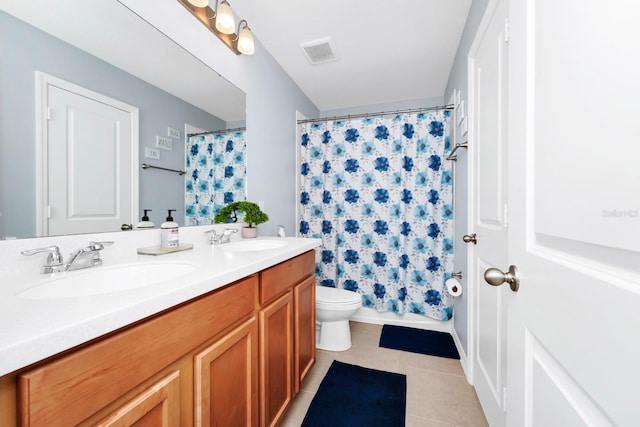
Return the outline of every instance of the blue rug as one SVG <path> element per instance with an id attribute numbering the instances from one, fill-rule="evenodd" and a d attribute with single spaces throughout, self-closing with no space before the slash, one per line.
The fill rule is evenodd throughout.
<path id="1" fill-rule="evenodd" d="M 406 399 L 406 375 L 387 372 L 334 361 L 321 383 L 303 420 L 302 427 L 372 427 L 396 427 L 405 425 Z"/>
<path id="2" fill-rule="evenodd" d="M 382 347 L 417 353 L 455 359 L 461 359 L 454 342 L 453 338 L 449 333 L 397 326 L 393 325 L 384 325 L 382 331 L 379 343 L 380 348 Z"/>

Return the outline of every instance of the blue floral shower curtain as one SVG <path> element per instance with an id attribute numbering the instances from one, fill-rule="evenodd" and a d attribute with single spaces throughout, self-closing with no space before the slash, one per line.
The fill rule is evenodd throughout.
<path id="1" fill-rule="evenodd" d="M 222 207 L 231 202 L 246 199 L 246 164 L 245 160 L 246 146 L 246 136 L 244 130 L 188 137 L 186 147 L 185 218 L 186 225 L 207 225 L 213 223 L 213 218 Z"/>
<path id="2" fill-rule="evenodd" d="M 444 157 L 450 150 L 450 139 L 448 135 L 450 112 L 445 110 L 343 121 L 301 124 L 301 149 L 300 232 L 301 236 L 322 238 L 323 243 L 317 255 L 316 274 L 319 285 L 347 289 L 361 294 L 363 306 L 382 312 L 413 313 L 444 320 L 452 318 L 452 297 L 446 292 L 444 283 L 453 268 L 453 241 L 452 172 Z"/>

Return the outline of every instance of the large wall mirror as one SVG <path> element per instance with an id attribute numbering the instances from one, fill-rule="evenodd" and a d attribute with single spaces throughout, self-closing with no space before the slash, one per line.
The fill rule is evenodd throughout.
<path id="1" fill-rule="evenodd" d="M 116 0 L 50 0 L 28 1 L 0 0 L 0 239 L 66 234 L 66 232 L 41 232 L 42 215 L 51 215 L 50 208 L 43 203 L 49 190 L 41 185 L 43 169 L 47 169 L 47 155 L 40 144 L 42 122 L 39 110 L 38 82 L 45 76 L 55 82 L 62 81 L 135 108 L 138 129 L 137 140 L 138 147 L 128 184 L 139 192 L 127 222 L 136 225 L 145 209 L 150 210 L 149 217 L 158 227 L 164 220 L 168 209 L 175 209 L 174 218 L 182 225 L 198 224 L 184 215 L 207 212 L 188 205 L 194 201 L 184 191 L 201 191 L 195 199 L 213 198 L 214 191 L 230 195 L 211 181 L 209 188 L 191 178 L 192 170 L 184 176 L 170 170 L 182 171 L 203 161 L 205 152 L 217 135 L 228 135 L 230 128 L 239 133 L 246 124 L 246 105 L 244 93 Z M 96 131 L 96 138 L 91 137 L 92 127 L 85 127 L 90 140 L 102 141 L 98 147 L 88 150 L 75 168 L 85 172 L 83 199 L 73 201 L 80 206 L 117 204 L 104 195 L 111 184 L 105 180 L 109 141 L 107 127 Z M 187 134 L 194 131 L 219 132 L 201 138 L 200 143 L 187 141 Z M 235 192 L 245 192 L 243 175 L 231 183 Z M 233 161 L 242 162 L 244 154 L 233 153 Z M 77 232 L 117 231 L 85 229 Z M 145 169 L 140 167 L 143 163 L 158 167 Z M 221 173 L 229 173 L 230 168 L 222 166 Z M 58 175 L 70 174 L 69 169 L 61 171 Z M 239 175 L 245 172 L 242 167 L 237 167 Z"/>

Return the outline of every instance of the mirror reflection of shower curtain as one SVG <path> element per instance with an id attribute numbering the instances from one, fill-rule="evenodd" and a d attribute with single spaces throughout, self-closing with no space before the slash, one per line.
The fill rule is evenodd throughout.
<path id="1" fill-rule="evenodd" d="M 322 238 L 323 244 L 317 252 L 316 273 L 318 285 L 347 289 L 361 293 L 363 306 L 372 308 L 380 312 L 413 313 L 443 320 L 451 319 L 453 311 L 453 299 L 445 290 L 445 282 L 453 268 L 453 235 L 452 174 L 450 162 L 444 162 L 444 157 L 451 149 L 448 131 L 451 112 L 444 110 L 428 112 L 301 124 L 300 236 Z"/>
<path id="2" fill-rule="evenodd" d="M 223 206 L 234 201 L 246 200 L 246 134 L 244 130 L 230 132 L 193 136 L 187 138 L 186 151 L 185 211 L 185 225 L 205 225 L 212 224 L 214 216 Z"/>

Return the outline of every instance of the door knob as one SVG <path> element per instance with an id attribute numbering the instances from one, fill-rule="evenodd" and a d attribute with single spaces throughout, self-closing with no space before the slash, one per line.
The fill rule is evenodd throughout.
<path id="1" fill-rule="evenodd" d="M 485 271 L 484 276 L 485 281 L 489 284 L 493 286 L 499 286 L 506 282 L 509 283 L 510 287 L 513 292 L 517 292 L 519 288 L 519 275 L 517 267 L 511 264 L 507 273 L 505 273 L 500 270 L 496 268 L 490 268 Z"/>
<path id="2" fill-rule="evenodd" d="M 470 243 L 477 244 L 476 232 L 471 234 L 468 234 L 463 236 L 463 241 L 466 243 Z"/>

